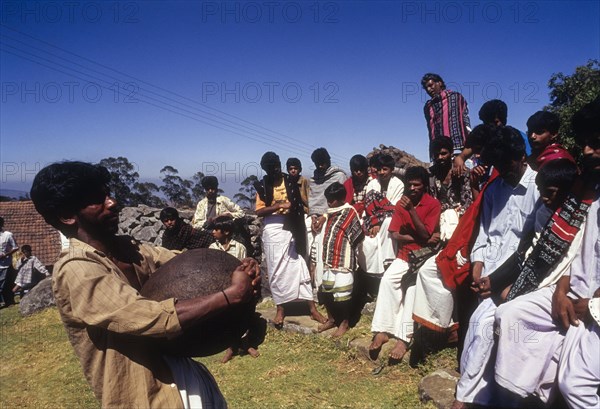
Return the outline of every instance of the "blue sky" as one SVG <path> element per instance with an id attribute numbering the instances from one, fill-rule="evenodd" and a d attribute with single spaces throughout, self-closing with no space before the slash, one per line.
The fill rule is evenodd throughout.
<path id="1" fill-rule="evenodd" d="M 269 149 L 278 153 L 283 161 L 294 155 L 302 160 L 306 177 L 313 171 L 309 152 L 322 145 L 330 151 L 334 163 L 347 169 L 349 157 L 357 153 L 366 154 L 379 144 L 394 145 L 426 161 L 427 132 L 422 110 L 427 97 L 420 87 L 420 78 L 426 71 L 441 74 L 449 88 L 462 92 L 469 104 L 471 121 L 476 126 L 478 109 L 487 99 L 500 98 L 509 104 L 509 123 L 523 130 L 528 117 L 548 103 L 547 81 L 554 72 L 572 73 L 575 67 L 600 56 L 600 7 L 598 1 L 483 1 L 461 2 L 379 1 L 233 1 L 132 1 L 22 2 L 2 0 L 0 12 L 0 76 L 2 93 L 0 103 L 0 153 L 2 189 L 28 189 L 39 166 L 66 159 L 96 162 L 110 156 L 125 156 L 133 163 L 144 180 L 158 179 L 161 167 L 171 164 L 186 178 L 198 171 L 218 176 L 227 194 L 234 195 L 243 177 L 255 173 L 260 156 Z"/>

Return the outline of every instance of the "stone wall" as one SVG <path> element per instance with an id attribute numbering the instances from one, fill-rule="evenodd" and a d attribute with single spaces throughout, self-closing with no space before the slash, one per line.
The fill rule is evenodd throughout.
<path id="1" fill-rule="evenodd" d="M 126 207 L 122 209 L 120 213 L 119 234 L 125 234 L 130 235 L 139 241 L 156 245 L 161 245 L 164 227 L 159 218 L 161 209 L 152 208 L 144 205 L 140 205 L 136 207 Z M 260 238 L 261 230 L 261 225 L 260 220 L 256 215 L 247 214 L 245 218 L 247 229 L 245 242 L 249 242 L 252 249 L 248 249 L 249 253 L 252 251 L 252 256 L 260 260 L 261 258 L 261 242 Z M 179 214 L 183 218 L 185 222 L 190 223 L 194 213 L 194 210 L 178 210 Z"/>

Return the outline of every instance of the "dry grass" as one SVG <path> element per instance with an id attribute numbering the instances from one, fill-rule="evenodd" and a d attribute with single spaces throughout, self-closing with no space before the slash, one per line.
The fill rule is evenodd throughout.
<path id="1" fill-rule="evenodd" d="M 215 376 L 231 408 L 433 408 L 431 404 L 423 405 L 419 402 L 417 388 L 419 380 L 435 366 L 453 367 L 453 351 L 441 352 L 429 367 L 413 369 L 404 363 L 384 370 L 379 376 L 372 376 L 373 364 L 358 359 L 352 349 L 336 347 L 332 340 L 314 336 L 297 335 L 269 329 L 265 341 L 259 348 L 261 356 L 255 359 L 248 356 L 236 357 L 227 364 L 220 364 L 221 354 L 201 360 Z M 21 319 L 16 306 L 0 310 L 0 408 L 98 408 L 99 406 L 83 376 L 78 362 L 73 353 L 55 308 Z M 344 345 L 351 338 L 363 335 L 368 326 L 364 323 L 350 331 L 340 344 Z"/>

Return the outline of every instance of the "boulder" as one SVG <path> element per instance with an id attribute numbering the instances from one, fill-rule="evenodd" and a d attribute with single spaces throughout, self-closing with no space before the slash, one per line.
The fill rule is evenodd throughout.
<path id="1" fill-rule="evenodd" d="M 56 305 L 52 289 L 52 278 L 48 277 L 41 281 L 20 300 L 19 309 L 22 316 L 27 316 L 44 309 Z"/>
<path id="2" fill-rule="evenodd" d="M 132 230 L 131 233 L 132 237 L 143 242 L 153 242 L 156 238 L 157 234 L 152 226 L 148 226 L 140 225 Z"/>
<path id="3" fill-rule="evenodd" d="M 377 148 L 373 148 L 373 151 L 369 153 L 366 157 L 369 158 L 378 153 L 387 154 L 393 157 L 396 163 L 396 165 L 393 173 L 399 177 L 403 176 L 407 168 L 413 166 L 422 166 L 428 169 L 429 164 L 419 160 L 414 156 L 402 150 L 392 146 L 387 146 L 382 144 Z"/>
<path id="4" fill-rule="evenodd" d="M 444 369 L 440 369 L 424 377 L 419 384 L 419 394 L 421 402 L 431 401 L 439 409 L 446 409 L 451 407 L 455 397 L 455 389 L 460 376 L 456 371 Z"/>

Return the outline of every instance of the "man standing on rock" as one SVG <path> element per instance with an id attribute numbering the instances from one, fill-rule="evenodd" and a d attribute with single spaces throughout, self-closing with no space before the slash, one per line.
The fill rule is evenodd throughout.
<path id="1" fill-rule="evenodd" d="M 429 133 L 429 138 L 430 142 L 439 137 L 446 137 L 451 139 L 453 143 L 453 150 L 454 154 L 459 154 L 465 146 L 466 137 L 470 131 L 470 121 L 468 115 L 468 109 L 466 100 L 460 93 L 446 89 L 446 86 L 442 78 L 438 74 L 428 73 L 422 77 L 421 84 L 431 98 L 425 104 L 424 109 L 424 113 Z M 433 161 L 432 153 L 430 150 L 430 156 Z"/>

